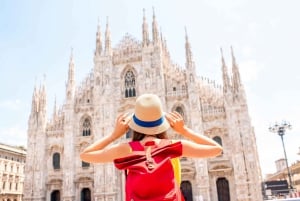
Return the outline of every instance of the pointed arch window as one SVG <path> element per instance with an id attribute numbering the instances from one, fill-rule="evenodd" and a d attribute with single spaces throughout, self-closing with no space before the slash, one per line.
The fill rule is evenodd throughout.
<path id="1" fill-rule="evenodd" d="M 83 188 L 81 191 L 81 197 L 80 201 L 91 201 L 91 192 L 89 188 Z"/>
<path id="2" fill-rule="evenodd" d="M 217 136 L 215 136 L 214 138 L 213 136 L 213 140 L 218 143 L 218 144 L 222 146 L 222 141 L 221 137 Z M 223 155 L 223 150 L 221 154 L 222 155 L 218 155 L 221 156 Z"/>
<path id="3" fill-rule="evenodd" d="M 190 181 L 182 181 L 180 187 L 180 189 L 184 198 L 185 201 L 193 201 L 192 186 Z"/>
<path id="4" fill-rule="evenodd" d="M 89 119 L 87 118 L 83 121 L 82 130 L 82 136 L 90 136 L 91 134 L 91 123 Z"/>
<path id="5" fill-rule="evenodd" d="M 82 166 L 83 168 L 87 168 L 90 167 L 90 163 L 89 163 L 82 161 Z"/>
<path id="6" fill-rule="evenodd" d="M 58 190 L 54 190 L 51 194 L 51 199 L 49 200 L 54 201 L 60 201 L 60 191 Z"/>
<path id="7" fill-rule="evenodd" d="M 215 141 L 220 145 L 222 146 L 222 141 L 221 137 L 217 136 L 216 136 L 212 139 Z"/>
<path id="8" fill-rule="evenodd" d="M 228 201 L 232 200 L 230 198 L 230 194 L 229 183 L 227 179 L 225 178 L 218 178 L 216 182 L 217 190 L 218 200 L 224 201 Z"/>
<path id="9" fill-rule="evenodd" d="M 183 110 L 181 106 L 177 106 L 175 110 L 177 112 L 185 119 L 184 111 Z"/>
<path id="10" fill-rule="evenodd" d="M 124 78 L 125 94 L 125 98 L 130 97 L 134 97 L 136 96 L 135 81 L 135 76 L 132 70 L 128 70 L 125 74 Z"/>
<path id="11" fill-rule="evenodd" d="M 54 153 L 53 156 L 52 160 L 53 162 L 53 168 L 56 169 L 60 169 L 60 154 L 58 153 Z"/>

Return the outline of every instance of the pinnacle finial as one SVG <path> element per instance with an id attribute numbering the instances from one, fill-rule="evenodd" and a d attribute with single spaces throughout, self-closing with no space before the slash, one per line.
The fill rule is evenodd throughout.
<path id="1" fill-rule="evenodd" d="M 231 47 L 230 45 L 232 57 L 234 58 L 234 53 L 232 45 Z"/>
<path id="2" fill-rule="evenodd" d="M 153 18 L 157 17 L 155 15 L 155 11 L 154 6 L 152 7 L 153 13 Z"/>
<path id="3" fill-rule="evenodd" d="M 107 15 L 106 31 L 105 32 L 105 54 L 111 55 L 112 53 L 111 43 L 111 39 L 109 25 L 109 20 Z"/>
<path id="4" fill-rule="evenodd" d="M 230 45 L 232 58 L 233 65 L 236 65 L 236 62 L 234 54 L 233 47 L 231 46 Z"/>
<path id="5" fill-rule="evenodd" d="M 186 41 L 188 41 L 188 37 L 187 28 L 188 27 L 184 26 L 185 31 L 185 35 Z"/>
<path id="6" fill-rule="evenodd" d="M 223 58 L 223 51 L 221 46 L 220 49 L 220 50 L 222 58 Z"/>
<path id="7" fill-rule="evenodd" d="M 225 66 L 225 62 L 223 54 L 223 50 L 221 46 L 220 48 L 221 58 L 223 66 Z"/>

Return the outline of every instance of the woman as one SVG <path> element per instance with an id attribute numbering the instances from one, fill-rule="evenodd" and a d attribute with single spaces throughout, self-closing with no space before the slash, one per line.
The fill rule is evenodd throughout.
<path id="1" fill-rule="evenodd" d="M 89 146 L 80 154 L 81 160 L 92 163 L 99 163 L 112 162 L 119 158 L 121 158 L 132 155 L 136 151 L 140 149 L 144 150 L 146 143 L 153 142 L 156 146 L 163 142 L 168 141 L 175 144 L 175 143 L 180 142 L 181 144 L 180 153 L 182 157 L 193 157 L 200 158 L 213 157 L 219 155 L 222 151 L 222 147 L 215 141 L 188 128 L 184 123 L 183 117 L 178 112 L 163 113 L 162 104 L 158 96 L 153 94 L 144 94 L 137 98 L 135 106 L 135 110 L 133 115 L 127 114 L 122 114 L 117 117 L 115 128 L 113 132 Z M 126 133 L 130 128 L 133 132 L 132 140 L 136 143 L 128 142 L 123 142 L 109 146 L 108 145 Z M 183 135 L 187 140 L 184 139 L 180 140 L 167 140 L 167 134 L 166 132 L 170 127 L 179 134 Z M 172 159 L 176 181 L 180 186 L 180 172 L 177 171 L 179 167 L 178 162 L 180 160 Z"/>

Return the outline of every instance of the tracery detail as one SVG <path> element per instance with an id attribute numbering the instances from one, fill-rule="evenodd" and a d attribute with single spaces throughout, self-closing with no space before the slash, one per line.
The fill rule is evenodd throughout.
<path id="1" fill-rule="evenodd" d="M 133 72 L 131 71 L 133 70 L 129 70 L 125 73 L 124 80 L 125 91 L 125 95 L 126 99 L 128 97 L 134 97 L 136 96 L 135 83 L 135 76 Z"/>

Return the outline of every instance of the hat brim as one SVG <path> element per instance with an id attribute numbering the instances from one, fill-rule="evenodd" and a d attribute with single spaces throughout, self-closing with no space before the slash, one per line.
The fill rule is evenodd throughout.
<path id="1" fill-rule="evenodd" d="M 159 125 L 154 127 L 143 127 L 139 125 L 136 124 L 132 117 L 131 116 L 131 120 L 128 125 L 133 130 L 143 134 L 150 135 L 156 135 L 162 133 L 166 131 L 170 128 L 170 124 L 169 123 L 165 117 L 161 117 L 163 118 L 163 122 Z"/>

